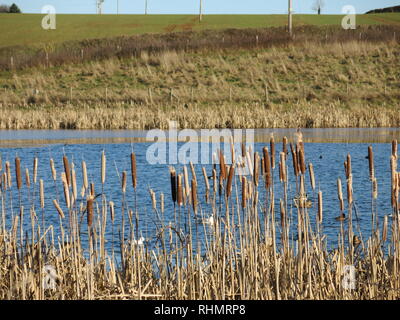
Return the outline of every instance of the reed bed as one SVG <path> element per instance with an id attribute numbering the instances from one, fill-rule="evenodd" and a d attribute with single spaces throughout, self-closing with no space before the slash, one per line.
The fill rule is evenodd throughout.
<path id="1" fill-rule="evenodd" d="M 235 161 L 229 164 L 222 151 L 213 158 L 218 160 L 208 169 L 201 167 L 204 179 L 196 176 L 195 166 L 169 169 L 171 194 L 158 194 L 150 188 L 147 200 L 137 198 L 137 188 L 142 188 L 135 153 L 128 155 L 131 171 L 119 173 L 121 197 L 107 195 L 104 190 L 108 182 L 107 169 L 107 155 L 104 151 L 99 155 L 101 192 L 96 194 L 92 177 L 87 175 L 86 162 L 82 162 L 82 182 L 76 180 L 77 165 L 66 156 L 59 160 L 63 165 L 63 172 L 55 172 L 53 159 L 47 164 L 41 164 L 40 168 L 49 167 L 54 185 L 62 188 L 63 193 L 46 194 L 38 165 L 40 159 L 34 158 L 33 180 L 22 181 L 21 159 L 16 156 L 14 168 L 9 161 L 0 166 L 1 227 L 0 232 L 0 299 L 355 299 L 398 299 L 400 295 L 400 280 L 398 274 L 400 263 L 400 245 L 399 202 L 400 174 L 398 170 L 397 141 L 393 141 L 389 159 L 391 166 L 391 204 L 393 211 L 390 219 L 387 215 L 380 226 L 377 220 L 377 211 L 374 205 L 378 195 L 372 147 L 368 148 L 369 162 L 369 175 L 371 182 L 371 235 L 360 234 L 353 194 L 352 163 L 350 153 L 344 160 L 346 200 L 342 191 L 342 181 L 338 180 L 338 211 L 341 216 L 335 249 L 328 250 L 323 228 L 324 216 L 323 192 L 316 187 L 316 177 L 300 131 L 295 142 L 283 139 L 282 152 L 278 153 L 274 139 L 259 153 L 249 149 L 243 143 L 241 154 L 236 154 L 233 143 L 230 151 Z M 140 220 L 141 203 L 151 199 L 155 228 L 155 242 L 151 244 L 141 236 L 144 222 Z M 316 205 L 309 209 L 306 191 L 310 188 L 317 193 Z M 347 266 L 354 266 L 355 282 L 345 282 Z M 29 194 L 31 206 L 24 208 L 20 202 L 25 193 Z M 58 217 L 59 226 L 47 223 L 49 214 Z M 19 206 L 12 197 L 13 187 L 18 189 Z M 132 188 L 127 188 L 128 173 L 131 175 Z M 283 194 L 275 192 L 279 183 L 283 186 Z M 127 197 L 134 197 L 134 205 L 128 205 Z M 111 240 L 105 236 L 111 230 Z M 51 196 L 50 205 L 44 200 Z M 27 168 L 26 177 L 31 175 Z M 166 206 L 167 200 L 173 206 Z"/>

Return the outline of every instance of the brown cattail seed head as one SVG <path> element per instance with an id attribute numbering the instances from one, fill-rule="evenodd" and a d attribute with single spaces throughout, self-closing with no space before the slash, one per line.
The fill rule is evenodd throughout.
<path id="1" fill-rule="evenodd" d="M 69 187 L 71 184 L 71 176 L 70 171 L 68 158 L 64 155 L 63 158 L 64 170 L 66 178 L 66 180 Z"/>
<path id="2" fill-rule="evenodd" d="M 242 207 L 245 208 L 246 208 L 247 204 L 247 180 L 245 176 L 242 176 Z"/>
<path id="3" fill-rule="evenodd" d="M 286 163 L 286 154 L 283 152 L 281 152 L 280 155 L 280 181 L 283 182 L 287 182 L 287 178 Z"/>
<path id="4" fill-rule="evenodd" d="M 93 222 L 93 214 L 94 216 L 93 203 L 95 201 L 91 198 L 90 197 L 87 201 L 87 223 L 89 227 L 91 227 Z"/>
<path id="5" fill-rule="evenodd" d="M 228 198 L 230 197 L 232 190 L 232 184 L 233 180 L 234 172 L 235 169 L 233 164 L 230 166 L 228 179 L 226 189 L 226 194 Z"/>
<path id="6" fill-rule="evenodd" d="M 126 193 L 127 181 L 127 173 L 128 172 L 124 171 L 122 173 L 122 179 L 121 184 L 122 192 L 125 193 Z"/>
<path id="7" fill-rule="evenodd" d="M 283 230 L 285 226 L 285 220 L 286 220 L 285 216 L 286 216 L 284 203 L 282 199 L 280 199 L 280 210 L 281 226 Z"/>
<path id="8" fill-rule="evenodd" d="M 322 223 L 323 215 L 323 206 L 322 191 L 319 191 L 318 194 L 318 223 Z"/>
<path id="9" fill-rule="evenodd" d="M 170 173 L 171 189 L 171 193 L 173 202 L 176 203 L 177 199 L 177 180 L 175 168 L 171 167 L 170 169 Z"/>
<path id="10" fill-rule="evenodd" d="M 220 169 L 220 175 L 222 179 L 226 179 L 227 177 L 226 168 L 225 159 L 222 151 L 220 149 L 219 153 Z"/>
<path id="11" fill-rule="evenodd" d="M 397 140 L 393 140 L 392 143 L 392 154 L 397 160 L 398 150 L 398 144 Z"/>
<path id="12" fill-rule="evenodd" d="M 196 215 L 197 212 L 197 181 L 194 179 L 192 179 L 191 184 L 191 194 L 193 210 Z"/>
<path id="13" fill-rule="evenodd" d="M 275 145 L 274 138 L 275 137 L 271 136 L 270 140 L 270 144 L 271 160 L 271 165 L 272 169 L 275 169 Z"/>
<path id="14" fill-rule="evenodd" d="M 136 190 L 137 184 L 137 176 L 136 161 L 136 157 L 135 153 L 132 152 L 131 155 L 131 170 L 132 182 L 133 188 L 135 188 Z"/>
<path id="15" fill-rule="evenodd" d="M 271 187 L 272 183 L 271 165 L 270 160 L 269 152 L 267 147 L 264 147 L 263 149 L 264 159 L 264 163 L 265 179 L 265 183 L 266 189 L 269 189 Z"/>
<path id="16" fill-rule="evenodd" d="M 369 168 L 369 171 L 371 182 L 374 178 L 374 156 L 372 146 L 369 146 L 368 149 Z"/>
<path id="17" fill-rule="evenodd" d="M 22 179 L 21 174 L 20 161 L 19 157 L 16 157 L 15 160 L 15 169 L 17 185 L 18 190 L 20 190 L 22 187 Z"/>
<path id="18" fill-rule="evenodd" d="M 44 209 L 45 204 L 44 195 L 44 183 L 42 179 L 41 178 L 39 182 L 40 188 L 40 201 L 41 209 Z"/>

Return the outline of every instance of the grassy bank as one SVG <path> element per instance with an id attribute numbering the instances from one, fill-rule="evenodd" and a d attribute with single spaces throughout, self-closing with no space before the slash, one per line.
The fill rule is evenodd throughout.
<path id="1" fill-rule="evenodd" d="M 42 66 L 15 71 L 4 71 L 0 73 L 0 85 L 1 129 L 57 129 L 61 128 L 80 129 L 137 129 L 166 128 L 169 120 L 176 120 L 182 128 L 203 128 L 226 127 L 230 128 L 305 127 L 400 127 L 399 100 L 400 75 L 398 71 L 400 48 L 398 42 L 373 40 L 317 41 L 309 40 L 264 47 L 254 45 L 245 47 L 186 50 L 145 51 L 129 57 L 113 58 L 55 66 Z"/>
<path id="2" fill-rule="evenodd" d="M 7 31 L 0 34 L 0 47 L 42 45 L 60 43 L 67 41 L 104 38 L 122 36 L 129 36 L 148 33 L 166 33 L 184 31 L 193 31 L 225 29 L 230 28 L 260 28 L 285 26 L 287 22 L 287 15 L 205 15 L 200 24 L 196 15 L 79 15 L 57 14 L 57 30 L 43 30 L 40 23 L 45 15 L 37 14 L 21 14 L 19 15 L 1 15 L 0 24 L 0 29 Z M 335 25 L 340 26 L 344 15 L 294 15 L 293 22 L 295 26 L 306 25 Z M 400 24 L 400 13 L 387 13 L 385 14 L 357 15 L 357 25 Z"/>
<path id="3" fill-rule="evenodd" d="M 76 163 L 68 156 L 45 163 L 38 157 L 23 175 L 24 158 L 6 161 L 1 173 L 0 256 L 0 299 L 34 300 L 95 299 L 210 299 L 222 300 L 273 299 L 279 300 L 326 299 L 394 300 L 400 297 L 398 270 L 400 262 L 399 175 L 397 171 L 397 141 L 393 141 L 390 155 L 391 173 L 392 214 L 378 220 L 377 198 L 378 194 L 372 146 L 368 150 L 370 167 L 363 174 L 371 178 L 371 186 L 353 186 L 371 189 L 371 206 L 369 212 L 362 212 L 363 223 L 372 222 L 370 235 L 361 233 L 357 200 L 353 196 L 352 159 L 350 154 L 344 159 L 346 180 L 337 179 L 337 206 L 324 208 L 324 194 L 335 190 L 320 191 L 317 187 L 319 177 L 315 176 L 302 139 L 300 134 L 295 142 L 283 142 L 282 153 L 277 153 L 274 140 L 260 153 L 253 153 L 244 147 L 240 156 L 237 149 L 235 163 L 228 166 L 223 163 L 223 151 L 219 155 L 220 162 L 196 177 L 195 168 L 170 169 L 171 194 L 155 193 L 157 181 L 143 181 L 140 170 L 136 170 L 136 154 L 125 155 L 131 170 L 122 172 L 121 183 L 110 188 L 110 177 L 106 173 L 108 164 L 106 153 L 98 154 L 98 165 L 94 171 L 84 161 Z M 337 233 L 337 243 L 332 251 L 328 247 L 324 226 L 334 227 Z M 147 230 L 143 215 L 152 216 L 156 230 L 142 239 L 139 235 Z M 327 221 L 326 210 L 336 210 L 339 221 Z M 247 161 L 251 168 L 247 176 L 235 175 Z M 346 269 L 354 267 L 355 281 L 346 283 Z M 137 189 L 148 188 L 148 197 L 137 197 Z M 95 197 L 95 189 L 100 190 L 121 190 L 111 194 L 104 192 Z M 52 172 L 50 181 L 43 181 L 44 169 Z M 54 167 L 54 161 L 65 164 L 59 173 Z M 312 207 L 308 206 L 307 194 L 314 194 Z M 151 213 L 143 209 L 142 203 L 152 204 Z M 30 200 L 28 208 L 21 205 L 21 198 Z M 47 192 L 49 184 L 61 193 Z M 49 223 L 49 217 L 57 217 L 56 223 Z M 76 180 L 78 170 L 82 172 L 82 179 Z M 277 192 L 277 185 L 282 185 L 282 192 Z M 197 234 L 204 232 L 202 240 Z M 102 182 L 95 186 L 93 180 Z"/>

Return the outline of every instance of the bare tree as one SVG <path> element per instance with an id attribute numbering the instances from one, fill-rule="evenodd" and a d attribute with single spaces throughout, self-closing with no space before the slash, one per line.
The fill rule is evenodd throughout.
<path id="1" fill-rule="evenodd" d="M 10 10 L 9 6 L 5 5 L 0 5 L 0 13 L 9 13 L 9 8 Z"/>
<path id="2" fill-rule="evenodd" d="M 315 1 L 312 7 L 312 10 L 317 12 L 319 16 L 321 13 L 322 9 L 325 5 L 325 1 L 323 0 L 315 0 Z"/>

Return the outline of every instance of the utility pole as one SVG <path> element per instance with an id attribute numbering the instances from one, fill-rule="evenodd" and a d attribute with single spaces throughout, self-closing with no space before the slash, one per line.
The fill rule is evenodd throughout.
<path id="1" fill-rule="evenodd" d="M 289 35 L 292 36 L 292 0 L 289 0 L 288 7 L 288 25 Z"/>
<path id="2" fill-rule="evenodd" d="M 200 0 L 200 5 L 199 18 L 200 23 L 202 20 L 202 0 Z"/>
<path id="3" fill-rule="evenodd" d="M 145 15 L 149 14 L 148 13 L 148 0 L 146 0 L 145 3 Z"/>

